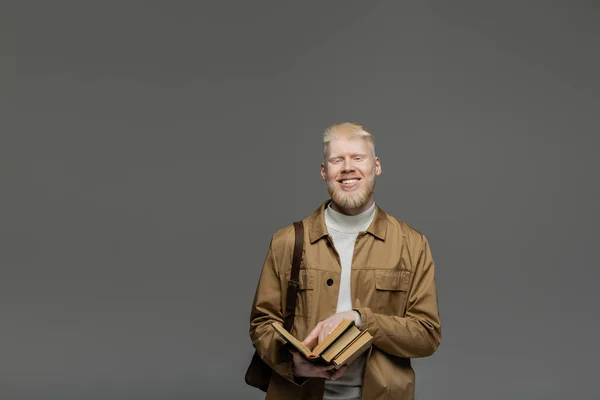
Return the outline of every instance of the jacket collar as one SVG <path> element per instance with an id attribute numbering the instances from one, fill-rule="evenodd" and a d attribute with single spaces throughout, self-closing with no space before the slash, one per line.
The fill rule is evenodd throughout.
<path id="1" fill-rule="evenodd" d="M 328 235 L 324 214 L 325 209 L 331 201 L 331 198 L 321 204 L 321 206 L 314 211 L 311 216 L 307 218 L 306 222 L 309 233 L 309 239 L 311 244 L 323 237 Z M 376 204 L 376 210 L 374 218 L 372 222 L 369 226 L 366 231 L 381 240 L 385 240 L 388 222 L 387 219 L 387 214 Z"/>

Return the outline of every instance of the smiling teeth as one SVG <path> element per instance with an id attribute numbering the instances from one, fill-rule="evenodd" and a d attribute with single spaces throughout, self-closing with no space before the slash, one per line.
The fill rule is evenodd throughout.
<path id="1" fill-rule="evenodd" d="M 353 179 L 349 180 L 344 180 L 341 182 L 345 184 L 348 183 L 353 183 L 358 181 L 358 179 Z"/>

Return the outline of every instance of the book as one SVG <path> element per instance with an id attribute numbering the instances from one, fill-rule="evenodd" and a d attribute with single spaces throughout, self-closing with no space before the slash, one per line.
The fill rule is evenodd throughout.
<path id="1" fill-rule="evenodd" d="M 278 334 L 283 338 L 285 342 L 299 351 L 308 361 L 332 365 L 337 369 L 346 364 L 350 365 L 371 346 L 373 339 L 368 330 L 359 330 L 355 325 L 353 320 L 343 320 L 325 339 L 312 349 L 309 348 L 283 328 L 279 322 L 273 322 L 272 324 Z"/>

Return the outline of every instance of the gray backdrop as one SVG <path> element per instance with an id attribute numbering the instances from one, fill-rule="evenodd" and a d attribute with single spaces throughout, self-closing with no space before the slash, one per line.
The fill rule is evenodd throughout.
<path id="1" fill-rule="evenodd" d="M 330 124 L 348 120 L 365 124 L 374 134 L 384 173 L 377 181 L 376 198 L 381 207 L 428 235 L 436 263 L 443 336 L 441 347 L 432 357 L 415 361 L 418 399 L 600 399 L 599 356 L 597 225 L 599 196 L 600 4 L 592 1 L 314 2 L 38 2 L 2 1 L 0 8 L 1 56 L 0 389 L 0 399 L 262 399 L 261 393 L 244 385 L 243 376 L 252 352 L 247 321 L 256 283 L 272 233 L 312 212 L 328 196 L 319 175 L 321 131 Z"/>

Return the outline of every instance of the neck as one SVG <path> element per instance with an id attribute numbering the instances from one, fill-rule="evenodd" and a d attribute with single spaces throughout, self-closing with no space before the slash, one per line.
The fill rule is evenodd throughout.
<path id="1" fill-rule="evenodd" d="M 331 207 L 333 210 L 343 214 L 352 216 L 360 214 L 369 209 L 373 205 L 375 201 L 372 195 L 367 202 L 363 205 L 357 208 L 353 208 L 343 207 L 338 204 L 332 199 L 331 202 Z"/>

